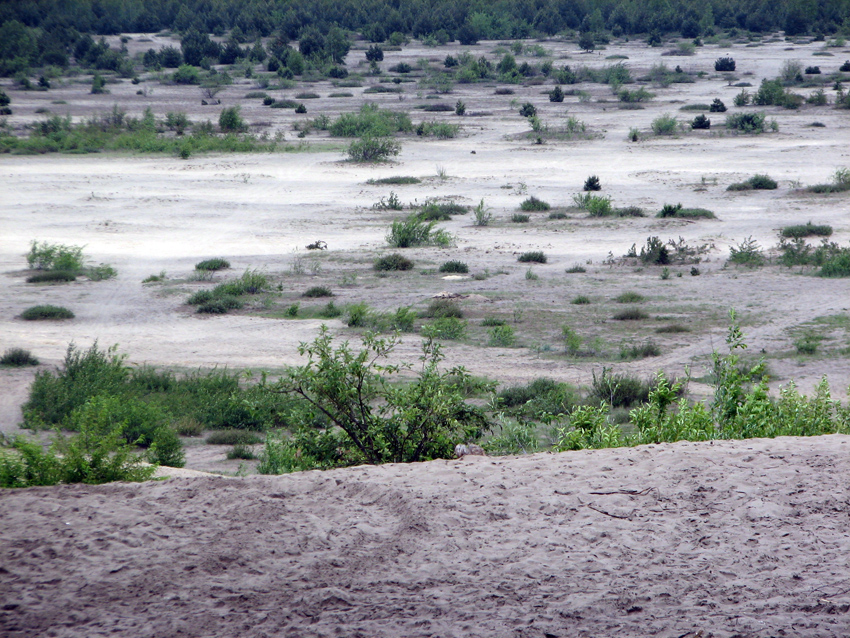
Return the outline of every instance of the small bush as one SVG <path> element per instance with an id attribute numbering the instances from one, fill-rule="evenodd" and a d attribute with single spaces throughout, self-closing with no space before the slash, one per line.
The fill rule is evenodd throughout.
<path id="1" fill-rule="evenodd" d="M 195 264 L 195 269 L 202 271 L 216 271 L 230 268 L 230 263 L 228 260 L 221 258 L 214 258 L 212 259 L 204 260 Z"/>
<path id="2" fill-rule="evenodd" d="M 576 264 L 565 270 L 566 274 L 573 274 L 586 273 L 586 268 L 580 265 Z"/>
<path id="3" fill-rule="evenodd" d="M 21 314 L 21 318 L 25 320 L 56 320 L 71 319 L 75 317 L 74 313 L 66 308 L 52 305 L 39 305 L 28 308 Z"/>
<path id="4" fill-rule="evenodd" d="M 84 269 L 84 263 L 83 248 L 78 246 L 72 246 L 33 241 L 26 257 L 29 267 L 38 270 L 55 270 L 79 273 Z"/>
<path id="5" fill-rule="evenodd" d="M 439 268 L 439 272 L 444 273 L 468 273 L 468 265 L 465 263 L 460 261 L 452 260 L 443 263 Z"/>
<path id="6" fill-rule="evenodd" d="M 528 223 L 530 220 L 530 216 L 525 214 L 515 213 L 511 217 L 511 221 L 514 223 Z"/>
<path id="7" fill-rule="evenodd" d="M 601 186 L 599 178 L 595 175 L 590 175 L 585 181 L 583 187 L 583 191 L 587 192 L 594 191 L 600 191 L 602 187 Z"/>
<path id="8" fill-rule="evenodd" d="M 710 129 L 711 125 L 711 120 L 703 114 L 699 114 L 701 115 L 696 116 L 691 123 L 691 128 L 695 130 L 706 130 Z"/>
<path id="9" fill-rule="evenodd" d="M 714 219 L 715 215 L 712 211 L 701 208 L 683 208 L 681 204 L 673 205 L 665 204 L 656 216 L 660 218 L 677 218 L 690 219 L 699 218 Z"/>
<path id="10" fill-rule="evenodd" d="M 724 112 L 728 109 L 723 102 L 719 98 L 715 98 L 710 106 L 709 112 Z"/>
<path id="11" fill-rule="evenodd" d="M 428 245 L 433 245 L 444 247 L 451 245 L 453 240 L 452 236 L 444 230 L 435 228 L 436 221 L 423 221 L 416 215 L 412 215 L 402 220 L 398 220 L 393 222 L 386 236 L 386 241 L 391 247 L 400 248 Z"/>
<path id="12" fill-rule="evenodd" d="M 751 236 L 735 246 L 730 247 L 730 253 L 729 262 L 738 265 L 742 265 L 750 267 L 758 267 L 764 265 L 766 259 L 762 250 L 756 241 Z"/>
<path id="13" fill-rule="evenodd" d="M 720 72 L 732 72 L 736 70 L 736 62 L 732 57 L 726 56 L 717 59 L 714 64 L 715 71 Z"/>
<path id="14" fill-rule="evenodd" d="M 519 113 L 522 117 L 530 118 L 536 116 L 537 112 L 535 107 L 530 103 L 524 103 L 521 107 Z"/>
<path id="15" fill-rule="evenodd" d="M 227 452 L 226 457 L 229 460 L 234 460 L 238 459 L 243 460 L 253 460 L 257 458 L 252 449 L 246 445 L 238 444 L 233 446 L 233 448 Z"/>
<path id="16" fill-rule="evenodd" d="M 220 430 L 211 432 L 206 438 L 205 443 L 212 445 L 254 445 L 262 442 L 264 440 L 256 433 L 251 431 L 239 429 L 232 429 L 228 430 Z"/>
<path id="17" fill-rule="evenodd" d="M 655 332 L 661 334 L 674 334 L 690 332 L 690 329 L 686 327 L 679 324 L 670 324 L 657 328 Z"/>
<path id="18" fill-rule="evenodd" d="M 815 225 L 810 221 L 803 225 L 795 225 L 783 227 L 780 232 L 781 237 L 794 239 L 812 236 L 818 236 L 827 237 L 831 236 L 833 232 L 833 228 L 828 225 Z"/>
<path id="19" fill-rule="evenodd" d="M 515 345 L 516 341 L 516 336 L 512 327 L 508 325 L 492 327 L 488 332 L 488 346 L 495 347 L 511 347 Z"/>
<path id="20" fill-rule="evenodd" d="M 522 254 L 518 257 L 518 262 L 529 263 L 539 263 L 543 264 L 547 263 L 547 256 L 541 251 L 530 251 Z"/>
<path id="21" fill-rule="evenodd" d="M 617 313 L 612 318 L 619 321 L 629 321 L 646 319 L 650 316 L 638 308 L 629 308 Z"/>
<path id="22" fill-rule="evenodd" d="M 753 113 L 737 113 L 727 116 L 725 124 L 727 129 L 740 131 L 746 133 L 761 133 L 765 131 L 766 117 L 765 112 L 755 112 Z"/>
<path id="23" fill-rule="evenodd" d="M 371 179 L 366 182 L 371 185 L 402 185 L 419 184 L 422 180 L 418 178 L 410 176 L 394 176 L 386 178 Z"/>
<path id="24" fill-rule="evenodd" d="M 612 373 L 609 369 L 603 368 L 602 374 L 598 376 L 593 372 L 593 380 L 589 396 L 596 401 L 604 402 L 614 408 L 627 408 L 647 402 L 650 394 L 655 387 L 655 383 L 651 381 L 645 381 L 635 376 L 623 373 L 617 374 Z"/>
<path id="25" fill-rule="evenodd" d="M 640 303 L 646 301 L 646 298 L 642 295 L 638 293 L 632 291 L 628 291 L 621 294 L 614 300 L 619 303 Z"/>
<path id="26" fill-rule="evenodd" d="M 484 327 L 493 327 L 507 325 L 507 321 L 493 317 L 485 317 L 480 324 Z"/>
<path id="27" fill-rule="evenodd" d="M 778 188 L 778 183 L 767 175 L 762 174 L 758 174 L 742 182 L 738 183 L 734 183 L 727 187 L 727 191 L 761 190 L 773 190 Z"/>
<path id="28" fill-rule="evenodd" d="M 312 298 L 333 297 L 334 295 L 331 290 L 326 287 L 322 286 L 314 286 L 306 290 L 303 294 L 302 292 L 302 297 Z"/>
<path id="29" fill-rule="evenodd" d="M 19 348 L 12 348 L 6 350 L 2 356 L 0 356 L 0 366 L 18 367 L 33 366 L 39 365 L 39 361 L 27 350 Z"/>
<path id="30" fill-rule="evenodd" d="M 242 119 L 239 106 L 232 107 L 228 107 L 222 110 L 219 117 L 219 126 L 222 131 L 230 133 L 236 133 L 246 131 L 248 127 Z"/>
<path id="31" fill-rule="evenodd" d="M 343 313 L 343 311 L 335 305 L 333 301 L 329 301 L 318 313 L 319 317 L 331 319 L 340 317 Z"/>
<path id="32" fill-rule="evenodd" d="M 562 211 L 555 211 L 557 212 L 552 212 L 548 215 L 548 219 L 554 220 L 558 220 L 567 219 L 568 217 L 566 213 Z"/>
<path id="33" fill-rule="evenodd" d="M 663 114 L 653 120 L 651 127 L 655 135 L 671 135 L 675 133 L 678 127 L 678 120 L 674 117 L 668 114 Z"/>
<path id="34" fill-rule="evenodd" d="M 591 217 L 604 217 L 612 215 L 613 211 L 611 203 L 611 198 L 606 196 L 590 196 L 586 202 L 586 209 Z"/>
<path id="35" fill-rule="evenodd" d="M 397 156 L 401 150 L 401 144 L 393 139 L 385 138 L 364 137 L 352 142 L 347 149 L 347 153 L 350 160 L 356 162 L 382 162 L 387 160 L 391 157 Z"/>
<path id="36" fill-rule="evenodd" d="M 521 203 L 520 208 L 523 211 L 547 211 L 551 208 L 550 204 L 535 197 L 531 196 Z"/>
<path id="37" fill-rule="evenodd" d="M 428 201 L 422 208 L 417 215 L 421 219 L 427 221 L 443 221 L 451 219 L 452 215 L 465 214 L 468 212 L 468 208 L 454 202 L 442 202 Z"/>
<path id="38" fill-rule="evenodd" d="M 404 271 L 412 269 L 414 265 L 413 261 L 397 253 L 395 253 L 381 257 L 374 261 L 373 268 L 378 271 Z"/>
<path id="39" fill-rule="evenodd" d="M 226 314 L 229 310 L 242 308 L 244 304 L 237 297 L 230 295 L 226 295 L 212 299 L 199 305 L 196 312 L 203 314 Z"/>
<path id="40" fill-rule="evenodd" d="M 576 305 L 586 305 L 591 304 L 591 299 L 584 295 L 579 295 L 571 300 L 571 304 Z"/>
<path id="41" fill-rule="evenodd" d="M 76 281 L 76 275 L 73 271 L 57 270 L 39 272 L 27 277 L 26 282 L 29 283 L 45 283 L 68 282 Z"/>
<path id="42" fill-rule="evenodd" d="M 619 354 L 621 360 L 632 360 L 660 356 L 661 352 L 660 348 L 654 343 L 650 341 L 643 344 L 622 345 Z"/>
<path id="43" fill-rule="evenodd" d="M 467 322 L 454 317 L 442 317 L 436 319 L 432 322 L 422 326 L 421 333 L 424 337 L 443 340 L 459 340 L 464 338 L 466 334 Z"/>
<path id="44" fill-rule="evenodd" d="M 823 265 L 818 273 L 818 277 L 837 278 L 850 277 L 850 249 L 845 249 L 829 258 Z"/>
<path id="45" fill-rule="evenodd" d="M 431 318 L 463 318 L 463 311 L 452 299 L 435 299 L 430 303 L 423 316 Z"/>

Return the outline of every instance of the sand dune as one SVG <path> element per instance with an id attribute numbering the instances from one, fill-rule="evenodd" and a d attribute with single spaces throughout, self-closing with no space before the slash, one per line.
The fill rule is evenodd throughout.
<path id="1" fill-rule="evenodd" d="M 367 467 L 266 478 L 176 478 L 162 482 L 17 490 L 0 493 L 0 544 L 2 548 L 0 634 L 8 638 L 100 636 L 465 636 L 845 636 L 850 633 L 847 522 L 850 437 L 836 435 L 813 438 L 677 444 L 624 449 Z"/>

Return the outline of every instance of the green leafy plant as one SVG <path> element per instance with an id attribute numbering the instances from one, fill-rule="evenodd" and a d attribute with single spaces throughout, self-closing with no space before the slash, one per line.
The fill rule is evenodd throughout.
<path id="1" fill-rule="evenodd" d="M 600 191 L 602 187 L 601 186 L 600 181 L 597 175 L 590 175 L 585 181 L 583 187 L 583 191 L 589 192 L 592 191 Z"/>
<path id="2" fill-rule="evenodd" d="M 663 114 L 652 121 L 651 126 L 652 130 L 655 135 L 672 135 L 678 130 L 678 119 L 668 114 Z"/>
<path id="3" fill-rule="evenodd" d="M 780 231 L 780 236 L 786 238 L 802 238 L 812 236 L 828 237 L 832 235 L 833 229 L 830 225 L 814 224 L 810 221 L 803 225 L 794 225 L 783 227 Z"/>
<path id="4" fill-rule="evenodd" d="M 330 297 L 334 296 L 333 292 L 328 288 L 324 286 L 315 286 L 308 288 L 303 294 L 302 292 L 302 297 L 313 298 Z"/>
<path id="5" fill-rule="evenodd" d="M 404 271 L 412 269 L 414 264 L 411 260 L 397 253 L 393 253 L 376 259 L 373 265 L 373 268 L 378 271 Z"/>
<path id="6" fill-rule="evenodd" d="M 230 268 L 230 263 L 228 260 L 221 258 L 214 258 L 210 259 L 204 260 L 195 264 L 195 269 L 201 271 L 216 271 Z"/>
<path id="7" fill-rule="evenodd" d="M 71 319 L 75 317 L 74 313 L 65 307 L 46 304 L 44 305 L 39 305 L 28 308 L 21 313 L 21 318 L 25 320 L 58 320 Z"/>
<path id="8" fill-rule="evenodd" d="M 752 237 L 748 237 L 737 245 L 730 247 L 730 253 L 729 262 L 738 265 L 742 265 L 750 267 L 758 267 L 765 264 L 766 258 L 762 249 L 757 242 Z"/>
<path id="9" fill-rule="evenodd" d="M 728 191 L 763 190 L 773 190 L 778 188 L 778 183 L 769 176 L 762 174 L 758 174 L 742 182 L 730 184 L 727 188 Z"/>
<path id="10" fill-rule="evenodd" d="M 523 211 L 529 212 L 534 211 L 546 211 L 551 208 L 550 204 L 535 197 L 531 196 L 521 203 L 520 208 Z"/>
<path id="11" fill-rule="evenodd" d="M 347 153 L 350 160 L 356 162 L 381 162 L 386 161 L 390 158 L 398 155 L 402 149 L 400 143 L 395 140 L 387 138 L 363 137 L 352 142 L 347 149 Z"/>
<path id="12" fill-rule="evenodd" d="M 530 216 L 525 214 L 518 213 L 514 213 L 511 217 L 511 222 L 516 223 L 528 223 L 530 220 Z"/>
<path id="13" fill-rule="evenodd" d="M 447 247 L 453 243 L 453 238 L 448 232 L 442 229 L 435 229 L 436 221 L 424 221 L 414 214 L 401 220 L 397 220 L 393 222 L 386 237 L 386 241 L 391 247 L 404 248 L 426 245 L 433 245 L 441 247 Z"/>
<path id="14" fill-rule="evenodd" d="M 462 273 L 460 274 L 468 273 L 469 269 L 467 264 L 463 262 L 455 260 L 452 260 L 442 263 L 439 269 L 439 272 L 444 273 Z"/>
<path id="15" fill-rule="evenodd" d="M 458 388 L 470 375 L 463 369 L 440 370 L 442 356 L 439 345 L 429 339 L 422 344 L 422 361 L 415 379 L 411 383 L 399 384 L 394 380 L 412 366 L 384 363 L 399 341 L 396 337 L 381 338 L 367 333 L 360 351 L 353 351 L 347 342 L 335 347 L 327 330 L 323 328 L 315 341 L 299 346 L 299 352 L 308 358 L 307 363 L 290 371 L 276 387 L 277 391 L 299 396 L 324 418 L 327 425 L 321 428 L 305 427 L 298 429 L 290 440 L 270 438 L 261 457 L 260 471 L 264 473 L 280 473 L 297 469 L 351 465 L 363 463 L 413 462 L 435 458 L 450 458 L 457 441 L 476 441 L 489 426 L 482 410 L 466 403 Z"/>
<path id="16" fill-rule="evenodd" d="M 520 262 L 529 263 L 540 263 L 544 264 L 547 263 L 547 256 L 541 251 L 529 251 L 522 254 L 516 259 Z"/>
<path id="17" fill-rule="evenodd" d="M 20 348 L 11 348 L 6 350 L 0 358 L 0 366 L 17 367 L 35 366 L 40 364 L 38 359 L 33 356 L 30 351 Z"/>
<path id="18" fill-rule="evenodd" d="M 475 226 L 483 227 L 489 225 L 492 218 L 492 212 L 490 208 L 485 205 L 484 199 L 481 199 L 478 205 L 473 210 L 473 222 Z"/>
<path id="19" fill-rule="evenodd" d="M 516 342 L 516 336 L 512 327 L 508 325 L 504 325 L 500 326 L 495 326 L 488 330 L 488 346 L 495 347 L 513 347 Z"/>

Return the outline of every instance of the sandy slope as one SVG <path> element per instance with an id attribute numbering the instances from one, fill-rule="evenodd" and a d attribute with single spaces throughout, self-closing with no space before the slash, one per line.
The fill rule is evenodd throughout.
<path id="1" fill-rule="evenodd" d="M 0 634 L 7 637 L 333 636 L 593 636 L 838 637 L 850 633 L 849 543 L 847 522 L 850 437 L 835 436 L 672 445 L 507 458 L 482 458 L 305 473 L 275 478 L 180 478 L 158 483 L 40 488 L 0 493 L 0 592 Z"/>

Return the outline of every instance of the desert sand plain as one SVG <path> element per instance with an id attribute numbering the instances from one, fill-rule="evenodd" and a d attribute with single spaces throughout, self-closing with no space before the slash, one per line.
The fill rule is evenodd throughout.
<path id="1" fill-rule="evenodd" d="M 0 346 L 29 348 L 46 369 L 60 363 L 69 343 L 118 345 L 130 362 L 186 370 L 216 366 L 274 372 L 298 362 L 297 344 L 315 337 L 322 321 L 284 319 L 281 311 L 311 285 L 329 286 L 338 305 L 364 301 L 376 309 L 423 308 L 437 293 L 459 293 L 470 326 L 486 316 L 517 317 L 518 348 L 487 348 L 484 330 L 445 345 L 446 362 L 507 385 L 545 376 L 583 386 L 604 366 L 643 375 L 692 372 L 690 391 L 699 397 L 710 352 L 723 348 L 728 309 L 737 309 L 753 356 L 766 357 L 774 389 L 793 381 L 806 393 L 826 374 L 837 398 L 846 398 L 850 378 L 850 279 L 823 279 L 773 264 L 754 270 L 726 265 L 730 247 L 751 237 L 770 250 L 781 227 L 810 221 L 832 225 L 836 243 L 850 241 L 848 196 L 805 194 L 800 186 L 828 181 L 836 168 L 850 165 L 850 112 L 827 107 L 763 108 L 780 131 L 757 136 L 725 134 L 722 114 L 711 113 L 712 129 L 654 138 L 650 122 L 666 112 L 687 123 L 695 114 L 679 107 L 721 98 L 729 108 L 740 89 L 712 69 L 716 57 L 735 57 L 737 82 L 774 78 L 786 59 L 837 70 L 850 48 L 824 49 L 822 43 L 793 44 L 780 39 L 758 46 L 704 46 L 688 57 L 667 57 L 642 43 L 620 43 L 586 55 L 567 42 L 545 42 L 556 63 L 598 67 L 622 60 L 638 78 L 659 62 L 707 74 L 693 83 L 647 88 L 657 95 L 641 109 L 621 110 L 606 84 L 579 85 L 592 99 L 549 103 L 546 85 L 516 86 L 514 95 L 494 95 L 495 84 L 458 84 L 441 102 L 465 101 L 468 116 L 414 111 L 427 92 L 408 83 L 400 95 L 361 95 L 368 81 L 349 98 L 327 98 L 333 87 L 317 82 L 304 117 L 242 99 L 254 85 L 241 79 L 220 94 L 221 106 L 201 106 L 198 88 L 152 84 L 146 96 L 128 82 L 110 85 L 110 95 L 91 96 L 83 83 L 41 93 L 12 92 L 15 126 L 38 118 L 37 107 L 78 117 L 119 106 L 132 115 L 182 110 L 192 119 L 217 119 L 220 107 L 240 104 L 246 122 L 296 143 L 295 119 L 352 111 L 367 100 L 426 119 L 462 124 L 459 138 L 440 141 L 403 136 L 401 154 L 392 162 L 365 166 L 344 161 L 345 142 L 311 132 L 301 152 L 180 158 L 123 154 L 1 157 Z M 839 636 L 848 634 L 846 437 L 652 446 L 644 448 L 352 469 L 277 478 L 187 478 L 156 484 L 42 488 L 2 495 L 4 601 L 0 629 L 8 636 L 193 635 Z M 406 249 L 415 269 L 381 278 L 370 267 L 375 256 L 389 252 L 384 238 L 390 222 L 404 213 L 372 208 L 392 190 L 406 203 L 439 197 L 472 206 L 483 199 L 495 214 L 491 226 L 475 227 L 468 213 L 439 224 L 457 237 L 455 247 Z M 190 281 L 195 262 L 220 255 L 234 266 L 215 281 L 256 267 L 281 287 L 254 307 L 223 316 L 200 317 L 184 299 L 210 282 Z M 44 287 L 24 283 L 25 254 L 32 240 L 84 245 L 90 259 L 117 267 L 116 279 Z M 692 276 L 689 266 L 670 266 L 671 276 L 619 258 L 650 236 L 713 245 Z M 529 100 L 547 124 L 575 115 L 598 134 L 594 139 L 536 144 L 516 106 Z M 591 173 L 617 206 L 642 206 L 650 217 L 593 219 L 569 206 Z M 34 371 L 1 369 L 0 430 L 15 433 Z M 628 290 L 644 294 L 645 322 L 612 321 L 616 296 Z M 77 317 L 67 322 L 24 322 L 16 316 L 38 302 L 67 306 Z M 221 449 L 189 445 L 186 467 L 231 472 Z M 510 217 L 531 194 L 568 213 L 564 220 L 533 212 L 530 224 L 511 223 Z M 428 57 L 435 64 L 462 47 L 410 47 L 387 54 L 384 65 Z M 600 350 L 593 358 L 567 358 L 559 334 L 566 323 Z M 651 216 L 667 202 L 713 210 L 715 220 L 668 220 Z M 780 182 L 777 191 L 727 192 L 726 187 L 760 172 Z M 661 356 L 622 363 L 618 347 L 652 339 Z M 436 268 L 456 258 L 487 278 L 445 280 Z M 797 355 L 792 341 L 807 329 L 824 336 L 816 356 Z M 549 257 L 529 277 L 517 254 L 540 249 Z M 421 184 L 387 187 L 365 182 L 394 175 L 422 177 Z M 413 361 L 420 339 L 409 333 L 396 355 Z M 341 321 L 325 320 L 335 334 L 357 338 Z M 658 326 L 684 324 L 690 332 L 659 335 Z M 140 281 L 163 270 L 169 278 L 160 285 Z M 470 48 L 475 55 L 490 54 L 498 42 Z M 626 140 L 631 127 L 646 133 L 639 143 Z M 307 243 L 326 241 L 327 251 L 306 251 Z M 576 295 L 590 296 L 590 305 L 571 305 Z M 566 274 L 578 263 L 587 273 Z"/>

